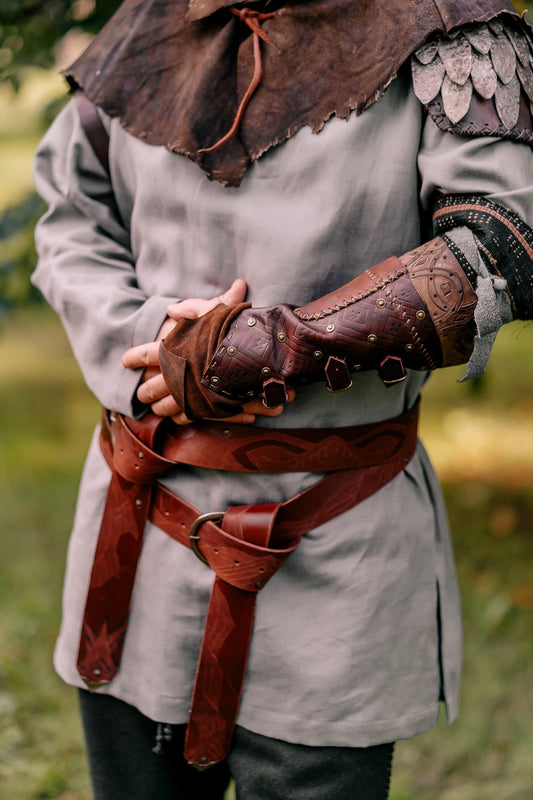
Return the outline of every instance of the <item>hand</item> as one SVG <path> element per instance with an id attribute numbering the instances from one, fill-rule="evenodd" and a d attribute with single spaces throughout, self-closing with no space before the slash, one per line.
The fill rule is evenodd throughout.
<path id="1" fill-rule="evenodd" d="M 133 347 L 126 351 L 122 358 L 123 366 L 130 369 L 145 367 L 141 379 L 141 384 L 136 394 L 140 402 L 151 406 L 152 411 L 159 416 L 170 416 L 177 425 L 185 425 L 191 422 L 179 407 L 169 391 L 160 369 L 158 355 L 160 342 L 173 328 L 177 319 L 195 319 L 205 314 L 221 303 L 228 305 L 242 302 L 246 296 L 247 286 L 243 279 L 237 279 L 226 292 L 210 299 L 191 298 L 169 305 L 167 310 L 168 316 L 162 324 L 155 341 Z M 253 423 L 257 414 L 265 416 L 275 417 L 282 413 L 283 407 L 267 409 L 258 398 L 244 404 L 242 412 L 226 419 L 225 421 L 246 424 Z M 294 389 L 288 392 L 290 403 L 294 398 Z"/>

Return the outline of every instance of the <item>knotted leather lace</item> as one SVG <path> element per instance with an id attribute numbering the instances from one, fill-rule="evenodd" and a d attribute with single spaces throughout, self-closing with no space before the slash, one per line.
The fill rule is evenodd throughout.
<path id="1" fill-rule="evenodd" d="M 263 71 L 261 57 L 260 38 L 273 47 L 280 56 L 280 51 L 261 27 L 261 22 L 274 16 L 274 12 L 262 13 L 245 7 L 241 9 L 232 8 L 228 9 L 251 29 L 253 38 L 254 70 L 251 81 L 239 105 L 230 129 L 214 144 L 207 148 L 198 149 L 198 153 L 210 153 L 218 151 L 234 137 L 241 123 L 248 104 L 253 94 L 261 82 Z"/>

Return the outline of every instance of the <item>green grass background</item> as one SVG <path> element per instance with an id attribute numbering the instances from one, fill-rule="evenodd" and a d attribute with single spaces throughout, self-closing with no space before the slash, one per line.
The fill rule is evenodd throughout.
<path id="1" fill-rule="evenodd" d="M 465 622 L 465 657 L 461 718 L 451 727 L 441 724 L 429 734 L 397 746 L 391 800 L 533 800 L 533 535 L 533 372 L 531 365 L 533 330 L 531 324 L 515 323 L 501 331 L 487 376 L 480 382 L 457 385 L 460 370 L 445 370 L 433 377 L 424 396 L 422 435 L 443 481 L 451 522 L 463 599 Z M 51 656 L 59 620 L 62 573 L 78 481 L 91 430 L 98 418 L 98 406 L 85 388 L 64 335 L 54 315 L 42 306 L 0 318 L 0 798 L 15 800 L 91 800 L 74 692 L 59 681 L 52 669 Z M 22 198 L 31 185 L 30 158 L 40 132 L 37 109 L 61 90 L 60 78 L 32 74 L 17 98 L 0 86 L 0 209 Z"/>

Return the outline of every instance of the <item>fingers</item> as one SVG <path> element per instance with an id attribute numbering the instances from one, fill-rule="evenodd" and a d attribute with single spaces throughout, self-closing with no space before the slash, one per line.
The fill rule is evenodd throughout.
<path id="1" fill-rule="evenodd" d="M 263 403 L 261 399 L 254 399 L 244 405 L 244 410 L 248 413 L 270 417 L 276 417 L 282 414 L 284 409 L 283 405 L 272 408 L 267 408 Z"/>
<path id="2" fill-rule="evenodd" d="M 146 405 L 150 405 L 169 395 L 169 390 L 165 381 L 161 373 L 159 372 L 143 381 L 137 391 L 137 396 L 140 401 Z"/>
<path id="3" fill-rule="evenodd" d="M 240 279 L 236 279 L 227 291 L 211 299 L 195 298 L 189 298 L 178 303 L 170 304 L 167 308 L 167 313 L 170 318 L 176 321 L 180 319 L 195 319 L 207 313 L 221 303 L 230 305 L 241 302 L 246 298 L 247 286 L 244 280 Z"/>
<path id="4" fill-rule="evenodd" d="M 158 366 L 159 362 L 158 358 L 159 344 L 157 341 L 136 346 L 131 348 L 124 353 L 122 357 L 122 362 L 123 366 L 130 369 L 134 369 L 139 367 Z"/>
<path id="5" fill-rule="evenodd" d="M 246 296 L 247 290 L 247 285 L 243 279 L 238 278 L 233 283 L 231 287 L 217 298 L 218 303 L 223 303 L 227 305 L 243 302 Z"/>
<path id="6" fill-rule="evenodd" d="M 192 420 L 186 417 L 184 412 L 178 410 L 178 414 L 171 415 L 172 419 L 176 425 L 181 426 L 192 424 Z"/>
<path id="7" fill-rule="evenodd" d="M 172 396 L 167 394 L 166 396 L 151 404 L 152 411 L 159 416 L 169 417 L 173 418 L 182 414 L 181 410 Z"/>

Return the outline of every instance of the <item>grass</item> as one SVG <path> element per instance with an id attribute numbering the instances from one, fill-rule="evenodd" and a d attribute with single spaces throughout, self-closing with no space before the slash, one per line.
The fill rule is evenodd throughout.
<path id="1" fill-rule="evenodd" d="M 533 656 L 531 633 L 533 610 L 531 521 L 533 517 L 533 450 L 529 443 L 530 416 L 527 410 L 533 384 L 533 375 L 525 368 L 533 341 L 533 330 L 520 325 L 503 331 L 486 380 L 477 390 L 453 382 L 453 369 L 434 376 L 425 397 L 422 434 L 443 476 L 452 525 L 465 613 L 465 665 L 461 717 L 451 728 L 442 724 L 429 734 L 397 746 L 391 800 L 531 800 L 533 796 L 533 716 L 532 712 Z M 58 680 L 52 671 L 51 656 L 60 613 L 60 590 L 67 541 L 79 475 L 89 436 L 98 415 L 98 406 L 85 389 L 62 330 L 51 313 L 43 308 L 18 314 L 0 329 L 0 400 L 2 437 L 0 443 L 0 587 L 0 787 L 9 800 L 91 800 L 73 691 Z M 479 424 L 478 445 L 482 455 L 472 469 L 464 446 L 454 454 L 446 441 L 458 419 L 460 425 Z"/>

